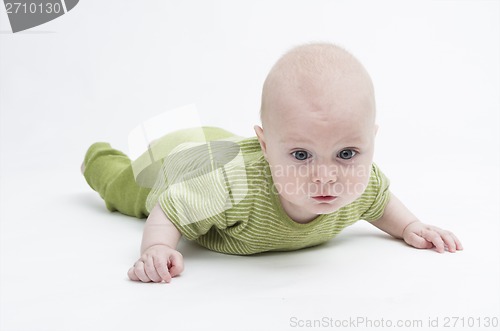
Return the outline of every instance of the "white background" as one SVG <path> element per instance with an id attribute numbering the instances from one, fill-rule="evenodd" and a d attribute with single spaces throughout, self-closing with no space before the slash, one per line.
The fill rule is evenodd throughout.
<path id="1" fill-rule="evenodd" d="M 344 320 L 366 317 L 373 321 L 422 320 L 421 330 L 428 329 L 429 318 L 437 318 L 442 328 L 447 316 L 465 317 L 449 330 L 467 330 L 470 316 L 476 331 L 483 317 L 500 317 L 499 172 L 499 39 L 500 1 L 304 1 L 166 1 L 82 0 L 73 10 L 52 22 L 13 35 L 4 9 L 0 9 L 1 221 L 1 330 L 305 330 L 292 322 L 328 318 Z M 337 42 L 356 55 L 371 73 L 376 89 L 379 131 L 375 159 L 391 180 L 393 190 L 423 221 L 452 230 L 463 242 L 465 251 L 454 254 L 415 250 L 391 238 L 364 222 L 359 222 L 326 245 L 302 251 L 246 257 L 229 256 L 210 252 L 184 240 L 180 246 L 186 265 L 185 273 L 170 284 L 145 284 L 128 281 L 125 273 L 138 256 L 143 221 L 107 211 L 98 195 L 89 188 L 78 170 L 87 147 L 95 141 L 105 141 L 126 152 L 128 133 L 140 123 L 167 110 L 193 103 L 197 105 L 203 125 L 219 126 L 245 136 L 253 135 L 252 126 L 258 122 L 261 83 L 275 60 L 292 46 L 311 41 Z M 367 324 L 351 325 L 351 329 L 362 330 Z"/>

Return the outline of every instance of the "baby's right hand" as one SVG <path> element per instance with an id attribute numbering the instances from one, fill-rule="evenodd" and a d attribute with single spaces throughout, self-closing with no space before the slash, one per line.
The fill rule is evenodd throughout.
<path id="1" fill-rule="evenodd" d="M 153 245 L 144 251 L 141 257 L 128 271 L 128 276 L 132 281 L 152 282 L 160 282 L 164 281 L 168 283 L 174 277 L 178 276 L 183 270 L 183 257 L 180 252 L 166 245 Z"/>

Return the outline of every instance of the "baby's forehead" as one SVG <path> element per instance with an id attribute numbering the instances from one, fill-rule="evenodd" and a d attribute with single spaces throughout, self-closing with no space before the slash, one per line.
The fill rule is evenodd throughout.
<path id="1" fill-rule="evenodd" d="M 364 117 L 371 117 L 375 112 L 375 101 L 372 89 L 368 85 L 362 86 L 364 84 L 345 84 L 333 85 L 312 83 L 308 84 L 282 87 L 270 92 L 265 105 L 270 116 L 283 120 L 289 118 L 295 119 L 300 122 L 312 118 L 316 118 L 322 120 L 327 120 L 344 121 L 350 119 L 358 120 Z"/>
<path id="2" fill-rule="evenodd" d="M 290 131 L 283 127 L 277 128 L 278 132 L 270 135 L 268 142 L 270 146 L 272 145 L 280 150 L 305 149 L 309 151 L 319 153 L 324 152 L 329 153 L 342 147 L 353 147 L 364 148 L 370 146 L 373 139 L 373 129 L 357 127 L 358 128 L 348 127 L 355 130 L 329 130 L 325 128 L 317 128 L 312 131 Z"/>
<path id="3" fill-rule="evenodd" d="M 266 130 L 274 133 L 273 135 L 284 141 L 290 141 L 300 142 L 304 141 L 315 142 L 325 140 L 339 141 L 345 139 L 352 141 L 357 139 L 363 140 L 373 132 L 375 123 L 374 112 L 367 110 L 363 110 L 354 112 L 334 109 L 314 111 L 297 108 L 293 109 L 274 111 L 264 125 Z"/>

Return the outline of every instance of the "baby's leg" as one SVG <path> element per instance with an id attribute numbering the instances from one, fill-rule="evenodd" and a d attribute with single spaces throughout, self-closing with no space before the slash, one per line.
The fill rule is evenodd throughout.
<path id="1" fill-rule="evenodd" d="M 91 188 L 98 192 L 105 202 L 107 208 L 111 211 L 118 211 L 124 214 L 141 218 L 147 217 L 149 214 L 145 207 L 146 199 L 151 189 L 138 186 L 135 180 L 132 169 L 130 159 L 122 152 L 114 149 L 107 143 L 100 142 L 91 145 L 86 154 L 81 170 L 84 176 Z"/>

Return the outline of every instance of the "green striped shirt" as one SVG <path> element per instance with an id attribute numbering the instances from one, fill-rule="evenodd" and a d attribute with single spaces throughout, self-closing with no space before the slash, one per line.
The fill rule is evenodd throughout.
<path id="1" fill-rule="evenodd" d="M 309 223 L 303 224 L 295 222 L 287 215 L 280 204 L 279 197 L 273 184 L 269 165 L 264 158 L 257 137 L 244 139 L 236 137 L 233 141 L 225 139 L 230 144 L 214 145 L 196 143 L 192 144 L 180 144 L 163 165 L 160 176 L 165 189 L 155 199 L 172 222 L 187 240 L 194 240 L 210 250 L 230 254 L 246 255 L 269 251 L 289 251 L 317 245 L 325 242 L 336 236 L 341 230 L 361 219 L 372 221 L 381 217 L 389 197 L 389 181 L 374 163 L 368 185 L 363 194 L 356 200 L 332 213 L 320 215 Z"/>

